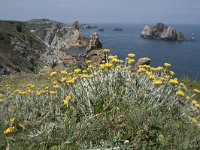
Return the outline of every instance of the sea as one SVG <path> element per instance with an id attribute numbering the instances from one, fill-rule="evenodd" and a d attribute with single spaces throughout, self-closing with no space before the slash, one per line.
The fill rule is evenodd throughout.
<path id="1" fill-rule="evenodd" d="M 146 24 L 94 24 L 98 26 L 98 29 L 80 29 L 83 35 L 88 37 L 94 32 L 98 32 L 99 35 L 103 44 L 103 48 L 107 48 L 110 49 L 112 54 L 117 55 L 120 59 L 124 59 L 127 55 L 127 54 L 132 53 L 136 54 L 136 59 L 144 57 L 149 57 L 151 60 L 151 66 L 162 66 L 165 62 L 172 64 L 171 70 L 175 71 L 175 77 L 187 77 L 194 80 L 200 80 L 200 25 L 193 25 L 189 24 L 185 25 L 172 24 L 168 25 L 176 29 L 177 31 L 181 31 L 187 39 L 195 38 L 196 40 L 192 42 L 190 41 L 179 42 L 177 41 L 168 41 L 152 40 L 144 39 L 140 38 L 140 34 Z M 122 28 L 122 31 L 114 31 L 113 32 L 114 28 Z M 98 31 L 99 28 L 103 28 L 105 30 L 102 32 Z"/>

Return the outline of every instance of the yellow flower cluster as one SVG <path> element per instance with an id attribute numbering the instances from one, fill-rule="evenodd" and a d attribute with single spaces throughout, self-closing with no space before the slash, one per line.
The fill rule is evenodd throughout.
<path id="1" fill-rule="evenodd" d="M 105 54 L 109 53 L 111 51 L 108 49 L 104 49 L 103 52 Z"/>
<path id="2" fill-rule="evenodd" d="M 175 93 L 179 96 L 184 97 L 185 97 L 185 93 L 183 91 L 179 90 Z"/>
<path id="3" fill-rule="evenodd" d="M 170 78 L 169 83 L 173 85 L 178 85 L 179 83 L 177 79 L 171 79 Z"/>
<path id="4" fill-rule="evenodd" d="M 58 74 L 57 72 L 51 72 L 50 75 L 52 77 Z"/>
<path id="5" fill-rule="evenodd" d="M 160 80 L 154 80 L 153 83 L 155 85 L 162 85 L 164 83 Z"/>
<path id="6" fill-rule="evenodd" d="M 15 127 L 11 126 L 13 127 L 10 127 L 3 131 L 5 132 L 2 132 L 6 135 L 12 133 L 15 129 Z"/>
<path id="7" fill-rule="evenodd" d="M 166 67 L 170 67 L 172 65 L 168 63 L 164 63 L 165 68 Z"/>
<path id="8" fill-rule="evenodd" d="M 70 96 L 66 96 L 66 97 L 63 101 L 63 105 L 66 106 L 68 106 L 69 101 L 73 98 Z"/>

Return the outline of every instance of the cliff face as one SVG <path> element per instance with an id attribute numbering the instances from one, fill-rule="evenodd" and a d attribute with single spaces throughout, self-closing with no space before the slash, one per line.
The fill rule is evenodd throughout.
<path id="1" fill-rule="evenodd" d="M 42 68 L 46 65 L 55 66 L 53 65 L 61 64 L 65 62 L 66 54 L 61 50 L 66 50 L 72 48 L 83 48 L 88 50 L 88 52 L 92 50 L 102 48 L 102 44 L 97 33 L 92 34 L 90 38 L 84 37 L 79 30 L 79 26 L 77 22 L 70 26 L 56 22 L 54 22 L 44 19 L 46 20 L 35 20 L 30 22 L 4 21 L 0 21 L 0 75 L 8 74 L 18 72 L 32 72 L 37 71 L 38 68 Z M 33 22 L 33 24 L 30 23 Z"/>
<path id="2" fill-rule="evenodd" d="M 49 47 L 54 49 L 65 50 L 72 48 L 87 48 L 90 44 L 94 44 L 92 43 L 90 43 L 90 39 L 83 36 L 79 30 L 79 27 L 78 22 L 73 23 L 70 27 L 64 26 L 63 27 L 54 25 L 49 28 L 40 29 L 35 31 L 35 34 Z M 101 47 L 98 42 L 97 45 L 93 46 L 95 48 L 101 48 Z"/>
<path id="3" fill-rule="evenodd" d="M 32 34 L 29 30 L 25 25 L 25 24 L 21 22 L 11 21 L 0 21 L 0 75 L 4 74 L 8 74 L 16 72 L 32 72 L 38 70 L 36 69 L 42 65 L 41 63 L 40 65 L 39 59 L 41 54 L 45 52 L 45 44 Z"/>
<path id="4" fill-rule="evenodd" d="M 149 27 L 150 26 L 145 26 L 142 32 L 141 33 L 141 37 L 147 39 L 157 39 L 164 40 L 177 41 L 175 40 L 179 41 L 183 41 L 185 40 L 184 36 L 181 32 L 177 33 L 176 29 L 174 29 L 162 23 L 157 23 L 156 25 Z"/>

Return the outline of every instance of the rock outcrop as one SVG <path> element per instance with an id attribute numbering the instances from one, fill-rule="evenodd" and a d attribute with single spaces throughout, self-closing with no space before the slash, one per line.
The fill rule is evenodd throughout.
<path id="1" fill-rule="evenodd" d="M 146 57 L 142 58 L 140 58 L 137 62 L 134 67 L 134 71 L 137 71 L 138 70 L 140 65 L 149 65 L 151 61 L 151 59 Z"/>
<path id="2" fill-rule="evenodd" d="M 181 32 L 177 33 L 176 29 L 174 29 L 162 23 L 157 23 L 156 25 L 149 27 L 150 26 L 145 26 L 142 32 L 141 33 L 141 37 L 147 39 L 157 39 L 161 40 L 178 41 L 183 41 L 185 40 L 184 36 Z"/>
<path id="3" fill-rule="evenodd" d="M 83 62 L 88 58 L 92 59 L 99 55 L 99 51 L 91 51 L 93 50 L 102 48 L 102 44 L 99 37 L 97 33 L 93 33 L 90 38 L 84 37 L 79 30 L 78 21 L 69 27 L 55 23 L 50 22 L 50 28 L 48 23 L 47 28 L 45 22 L 49 22 L 49 20 L 42 20 L 42 26 L 36 19 L 36 23 L 35 20 L 33 27 L 30 22 L 27 27 L 27 23 L 14 21 L 0 21 L 0 75 L 4 75 L 19 72 L 36 72 L 45 66 L 55 67 L 57 65 L 62 64 L 79 63 Z M 85 53 L 87 54 L 72 56 L 67 56 L 64 50 L 70 49 L 71 48 L 80 48 L 89 50 Z"/>
<path id="4" fill-rule="evenodd" d="M 96 49 L 101 49 L 102 47 L 102 43 L 100 39 L 98 34 L 96 32 L 92 33 L 92 35 L 90 37 L 89 44 L 86 49 L 88 51 Z"/>
<path id="5" fill-rule="evenodd" d="M 96 29 L 99 28 L 95 25 L 85 24 L 81 24 L 80 27 L 82 29 Z"/>
<path id="6" fill-rule="evenodd" d="M 100 42 L 95 42 L 99 45 L 90 45 L 95 43 L 90 43 L 90 42 L 89 38 L 84 37 L 79 30 L 79 26 L 78 22 L 74 22 L 71 26 L 70 28 L 66 27 L 61 27 L 63 28 L 52 26 L 54 27 L 49 28 L 41 29 L 43 30 L 38 30 L 35 32 L 42 41 L 49 47 L 54 49 L 65 50 L 72 48 L 86 48 L 90 46 L 94 47 L 94 49 L 97 48 L 101 48 L 101 44 L 98 43 Z M 92 34 L 91 38 L 94 37 Z"/>

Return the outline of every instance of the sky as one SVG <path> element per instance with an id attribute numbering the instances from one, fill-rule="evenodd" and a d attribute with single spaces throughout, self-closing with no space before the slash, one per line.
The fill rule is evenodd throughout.
<path id="1" fill-rule="evenodd" d="M 0 20 L 25 20 L 42 18 L 46 18 L 67 23 L 70 23 L 77 20 L 83 23 L 151 23 L 160 22 L 178 24 L 200 24 L 200 0 L 0 0 Z"/>

